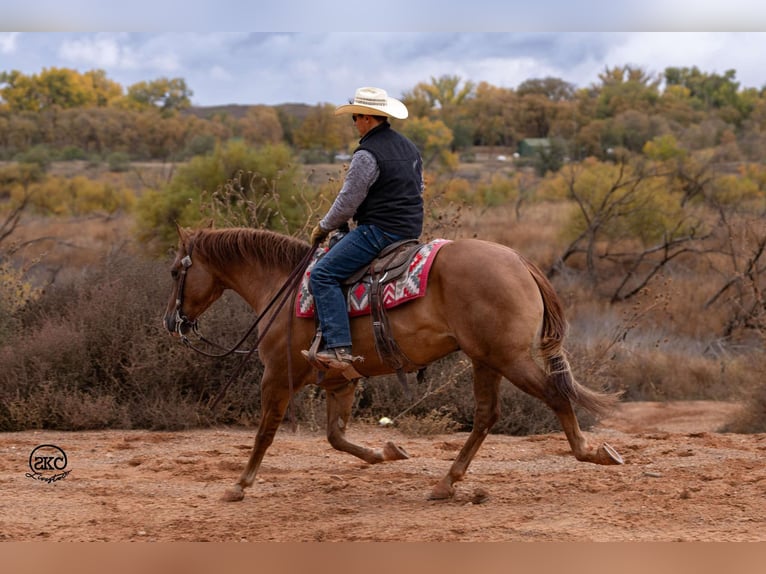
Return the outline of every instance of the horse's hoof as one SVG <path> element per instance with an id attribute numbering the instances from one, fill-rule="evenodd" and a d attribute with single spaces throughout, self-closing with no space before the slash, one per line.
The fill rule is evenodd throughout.
<path id="1" fill-rule="evenodd" d="M 597 450 L 597 463 L 604 465 L 621 465 L 625 463 L 621 455 L 612 447 L 607 443 L 602 443 Z"/>
<path id="2" fill-rule="evenodd" d="M 244 499 L 244 491 L 240 485 L 235 485 L 235 486 L 227 490 L 222 497 L 222 500 L 228 502 L 238 502 Z"/>
<path id="3" fill-rule="evenodd" d="M 454 496 L 455 492 L 454 487 L 450 486 L 446 486 L 442 483 L 438 483 L 432 490 L 428 497 L 428 500 L 445 500 L 450 499 Z"/>
<path id="4" fill-rule="evenodd" d="M 404 460 L 410 458 L 407 452 L 402 448 L 397 446 L 392 442 L 388 441 L 385 445 L 383 449 L 383 454 L 384 460 L 388 461 L 397 460 Z"/>

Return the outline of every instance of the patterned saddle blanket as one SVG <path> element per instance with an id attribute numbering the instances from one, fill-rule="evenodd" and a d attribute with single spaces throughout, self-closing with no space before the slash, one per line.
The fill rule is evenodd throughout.
<path id="1" fill-rule="evenodd" d="M 428 275 L 432 264 L 440 248 L 451 240 L 436 239 L 421 246 L 412 258 L 406 271 L 396 279 L 384 284 L 381 291 L 385 308 L 389 309 L 425 295 Z M 370 300 L 371 278 L 369 273 L 348 287 L 346 294 L 348 313 L 352 317 L 370 314 Z M 296 317 L 309 318 L 314 317 L 314 299 L 310 292 L 308 281 L 312 268 L 328 249 L 320 248 L 316 252 L 302 279 L 296 299 Z"/>

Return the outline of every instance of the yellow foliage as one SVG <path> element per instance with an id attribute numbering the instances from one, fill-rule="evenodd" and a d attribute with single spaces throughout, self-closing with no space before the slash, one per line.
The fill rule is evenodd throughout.
<path id="1" fill-rule="evenodd" d="M 475 203 L 475 193 L 469 182 L 467 180 L 458 177 L 448 180 L 444 186 L 444 199 L 451 202 L 462 203 L 467 203 L 471 204 Z"/>
<path id="2" fill-rule="evenodd" d="M 520 175 L 517 171 L 511 178 L 502 173 L 494 173 L 489 182 L 479 186 L 479 196 L 483 205 L 488 206 L 492 206 L 501 205 L 516 200 L 519 194 L 519 179 Z"/>
<path id="3" fill-rule="evenodd" d="M 644 144 L 643 151 L 644 155 L 651 159 L 665 161 L 686 156 L 686 151 L 680 147 L 676 138 L 671 134 L 658 136 Z"/>
<path id="4" fill-rule="evenodd" d="M 577 166 L 572 165 L 547 179 L 547 189 L 551 196 L 559 196 L 563 192 L 576 201 L 577 208 L 566 232 L 567 237 L 574 239 L 589 229 L 591 233 L 608 240 L 638 239 L 645 245 L 654 242 L 667 235 L 671 236 L 685 233 L 687 229 L 684 212 L 681 206 L 679 197 L 668 188 L 667 179 L 640 173 L 630 165 L 619 165 L 590 159 Z"/>
<path id="5" fill-rule="evenodd" d="M 40 293 L 40 289 L 35 289 L 30 283 L 24 280 L 24 275 L 23 270 L 17 269 L 6 260 L 0 263 L 0 311 L 12 314 L 24 307 L 26 303 L 38 297 Z"/>
<path id="6" fill-rule="evenodd" d="M 135 195 L 132 190 L 118 187 L 112 183 L 92 180 L 82 176 L 67 178 L 54 176 L 47 178 L 43 181 L 30 186 L 32 208 L 45 215 L 70 216 L 75 216 L 101 212 L 112 213 L 121 210 L 131 210 L 135 202 Z M 21 188 L 16 188 L 11 194 L 14 199 L 20 199 L 22 192 Z"/>
<path id="7" fill-rule="evenodd" d="M 716 179 L 713 192 L 716 202 L 725 205 L 740 205 L 745 202 L 750 202 L 760 199 L 764 199 L 764 193 L 759 187 L 759 183 L 757 180 L 734 174 L 726 174 L 720 176 Z"/>

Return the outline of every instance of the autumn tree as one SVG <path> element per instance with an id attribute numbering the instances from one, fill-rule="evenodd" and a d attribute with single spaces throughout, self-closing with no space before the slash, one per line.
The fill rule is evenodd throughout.
<path id="1" fill-rule="evenodd" d="M 421 82 L 410 92 L 405 93 L 403 97 L 404 103 L 414 108 L 417 117 L 428 116 L 432 119 L 440 119 L 452 132 L 452 144 L 453 150 L 463 148 L 472 144 L 471 137 L 473 130 L 469 117 L 466 113 L 467 104 L 473 96 L 475 87 L 473 82 L 464 80 L 458 76 L 444 75 L 437 78 L 432 77 L 430 83 Z"/>
<path id="2" fill-rule="evenodd" d="M 143 110 L 154 108 L 158 110 L 164 115 L 170 115 L 186 109 L 191 105 L 190 97 L 194 94 L 187 86 L 185 80 L 181 78 L 170 78 L 165 77 L 150 81 L 143 81 L 129 86 L 123 104 L 130 109 Z"/>
<path id="3" fill-rule="evenodd" d="M 490 146 L 514 146 L 519 138 L 514 111 L 517 101 L 517 97 L 514 91 L 509 89 L 496 87 L 486 82 L 482 82 L 476 88 L 474 97 L 466 104 L 468 114 L 472 119 L 474 128 L 473 137 L 475 145 Z"/>
<path id="4" fill-rule="evenodd" d="M 245 141 L 253 145 L 277 144 L 283 141 L 284 137 L 282 126 L 279 120 L 278 113 L 274 108 L 269 106 L 257 105 L 248 108 L 244 118 L 242 118 L 236 122 L 236 126 L 240 134 Z"/>
<path id="5" fill-rule="evenodd" d="M 610 299 L 614 302 L 634 297 L 662 270 L 678 257 L 696 249 L 699 241 L 708 233 L 703 223 L 682 207 L 679 197 L 667 188 L 667 173 L 664 166 L 642 161 L 632 161 L 626 156 L 615 163 L 604 163 L 591 159 L 578 164 L 569 164 L 550 178 L 546 185 L 565 193 L 576 206 L 567 229 L 568 243 L 552 273 L 556 273 L 579 258 L 587 275 L 594 285 L 598 284 L 611 290 Z M 606 282 L 607 277 L 618 278 Z"/>
<path id="6" fill-rule="evenodd" d="M 667 86 L 681 86 L 687 90 L 689 98 L 696 108 L 707 110 L 713 109 L 724 110 L 731 108 L 729 115 L 729 120 L 737 120 L 735 116 L 742 116 L 748 112 L 747 97 L 743 97 L 740 91 L 740 84 L 736 80 L 736 71 L 732 69 L 726 71 L 722 74 L 702 72 L 695 66 L 690 68 L 669 67 L 665 69 L 664 76 Z"/>
<path id="7" fill-rule="evenodd" d="M 339 117 L 334 115 L 335 106 L 328 104 L 319 104 L 311 109 L 303 122 L 295 131 L 293 135 L 293 141 L 296 148 L 304 150 L 318 149 L 329 155 L 341 150 L 345 150 L 356 136 L 348 116 Z"/>
<path id="8" fill-rule="evenodd" d="M 11 112 L 28 111 L 38 112 L 55 107 L 64 109 L 69 108 L 109 105 L 122 96 L 122 88 L 119 84 L 108 79 L 103 70 L 93 70 L 82 74 L 74 70 L 63 68 L 43 69 L 41 73 L 27 76 L 18 71 L 0 73 L 0 99 L 5 102 Z"/>
<path id="9" fill-rule="evenodd" d="M 607 67 L 603 73 L 598 75 L 602 85 L 593 87 L 597 93 L 597 105 L 596 113 L 599 118 L 612 117 L 628 110 L 645 112 L 653 107 L 659 98 L 659 88 L 661 80 L 652 76 L 639 67 L 627 65 L 611 68 Z"/>
<path id="10" fill-rule="evenodd" d="M 433 120 L 426 118 L 415 118 L 407 121 L 401 128 L 401 132 L 411 140 L 418 148 L 423 158 L 424 167 L 437 167 L 450 170 L 457 166 L 457 157 L 450 151 L 453 137 L 450 129 L 440 120 Z"/>

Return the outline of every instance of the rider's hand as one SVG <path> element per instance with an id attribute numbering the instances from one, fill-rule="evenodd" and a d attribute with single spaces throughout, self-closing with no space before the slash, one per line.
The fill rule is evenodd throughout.
<path id="1" fill-rule="evenodd" d="M 313 229 L 311 233 L 311 241 L 312 245 L 317 245 L 320 243 L 328 236 L 329 232 L 324 230 L 318 223 Z"/>

